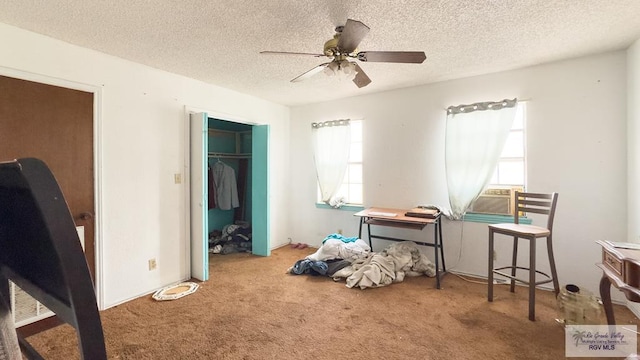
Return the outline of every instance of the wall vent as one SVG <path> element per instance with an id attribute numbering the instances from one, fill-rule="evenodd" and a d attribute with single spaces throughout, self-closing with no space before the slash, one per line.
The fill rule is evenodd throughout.
<path id="1" fill-rule="evenodd" d="M 12 282 L 9 282 L 14 321 L 16 328 L 45 318 L 53 315 L 53 312 L 48 309 Z"/>
<path id="2" fill-rule="evenodd" d="M 15 326 L 18 327 L 26 325 L 46 318 L 55 315 L 53 312 L 40 303 L 26 292 L 9 280 L 9 286 L 12 312 L 14 320 Z M 84 226 L 77 226 L 76 229 L 83 249 L 84 251 Z"/>

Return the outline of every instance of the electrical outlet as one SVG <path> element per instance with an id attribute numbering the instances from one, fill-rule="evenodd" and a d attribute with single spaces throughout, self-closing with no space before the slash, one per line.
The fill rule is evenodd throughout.
<path id="1" fill-rule="evenodd" d="M 182 178 L 181 173 L 175 173 L 174 176 L 174 183 L 177 184 L 181 184 L 182 182 Z"/>
<path id="2" fill-rule="evenodd" d="M 157 267 L 157 263 L 155 258 L 153 258 L 148 260 L 148 265 L 149 271 L 155 270 Z"/>

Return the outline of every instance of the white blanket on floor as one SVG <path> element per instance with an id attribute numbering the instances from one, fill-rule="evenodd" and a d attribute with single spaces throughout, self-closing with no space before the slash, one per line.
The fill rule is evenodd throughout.
<path id="1" fill-rule="evenodd" d="M 416 243 L 409 241 L 405 241 L 392 244 L 380 253 L 374 253 L 365 259 L 360 259 L 353 262 L 352 265 L 342 269 L 334 274 L 334 278 L 346 278 L 347 287 L 352 288 L 357 286 L 363 289 L 370 287 L 379 287 L 388 285 L 394 282 L 402 282 L 406 276 L 417 276 L 426 275 L 434 278 L 436 273 L 434 264 L 424 255 L 420 252 Z"/>
<path id="2" fill-rule="evenodd" d="M 327 239 L 324 243 L 315 253 L 308 256 L 305 258 L 315 261 L 324 261 L 336 259 L 343 259 L 352 261 L 365 258 L 369 255 L 371 249 L 367 243 L 360 239 L 358 239 L 354 242 L 350 242 L 346 243 L 337 239 Z"/>

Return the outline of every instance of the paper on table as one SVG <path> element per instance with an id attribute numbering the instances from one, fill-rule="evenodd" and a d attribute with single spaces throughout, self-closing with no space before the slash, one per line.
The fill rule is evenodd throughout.
<path id="1" fill-rule="evenodd" d="M 398 215 L 396 213 L 382 212 L 370 212 L 369 215 L 373 216 L 377 216 L 394 217 Z"/>

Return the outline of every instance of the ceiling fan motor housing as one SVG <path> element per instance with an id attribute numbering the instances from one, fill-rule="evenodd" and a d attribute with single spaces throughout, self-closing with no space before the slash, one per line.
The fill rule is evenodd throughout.
<path id="1" fill-rule="evenodd" d="M 339 34 L 335 34 L 333 38 L 325 42 L 324 47 L 324 54 L 329 57 L 330 57 L 334 56 L 337 50 L 337 46 L 339 38 Z"/>
<path id="2" fill-rule="evenodd" d="M 348 57 L 355 57 L 358 50 L 354 49 L 351 53 L 343 53 L 338 46 L 339 41 L 341 33 L 337 32 L 333 37 L 333 38 L 325 42 L 324 47 L 324 54 L 328 57 L 335 57 L 334 60 L 339 61 L 344 60 Z"/>

